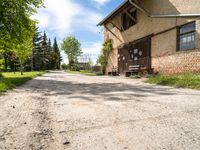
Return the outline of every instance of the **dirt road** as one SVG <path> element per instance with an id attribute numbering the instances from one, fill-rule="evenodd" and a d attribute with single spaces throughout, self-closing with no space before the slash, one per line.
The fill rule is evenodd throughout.
<path id="1" fill-rule="evenodd" d="M 182 150 L 200 150 L 200 91 L 181 89 L 177 89 L 146 84 L 138 80 L 109 77 L 93 77 L 78 75 L 67 74 L 63 72 L 51 72 L 35 79 L 16 89 L 0 96 L 0 150 L 58 150 L 153 150 L 165 149 Z"/>

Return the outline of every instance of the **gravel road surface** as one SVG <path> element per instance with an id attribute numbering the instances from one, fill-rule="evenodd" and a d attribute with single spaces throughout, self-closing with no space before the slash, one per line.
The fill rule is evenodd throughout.
<path id="1" fill-rule="evenodd" d="M 140 80 L 127 79 L 120 77 L 102 77 L 68 74 L 61 71 L 54 71 L 30 81 L 14 90 L 8 92 L 0 96 L 0 150 L 95 150 L 169 150 L 200 150 L 200 91 L 184 89 L 180 89 L 151 85 L 144 83 Z"/>

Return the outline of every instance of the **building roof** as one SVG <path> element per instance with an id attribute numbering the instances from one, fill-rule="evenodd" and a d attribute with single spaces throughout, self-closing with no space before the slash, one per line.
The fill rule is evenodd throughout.
<path id="1" fill-rule="evenodd" d="M 124 0 L 124 2 L 123 2 L 115 9 L 108 15 L 100 22 L 99 22 L 97 26 L 100 26 L 104 24 L 109 20 L 116 16 L 118 13 L 119 12 L 127 5 L 129 4 L 129 1 L 128 0 Z"/>

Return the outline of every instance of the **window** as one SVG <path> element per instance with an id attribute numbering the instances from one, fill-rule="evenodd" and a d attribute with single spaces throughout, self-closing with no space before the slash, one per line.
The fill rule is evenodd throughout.
<path id="1" fill-rule="evenodd" d="M 196 33 L 195 28 L 196 30 L 196 27 L 195 22 L 191 22 L 193 23 L 189 23 L 180 27 L 179 29 L 178 36 L 178 49 L 179 51 L 183 51 L 188 50 L 195 49 Z"/>
<path id="2" fill-rule="evenodd" d="M 122 30 L 126 30 L 130 28 L 132 26 L 136 24 L 136 10 L 134 9 L 130 9 L 132 10 L 128 10 L 122 14 L 121 18 L 122 22 Z"/>

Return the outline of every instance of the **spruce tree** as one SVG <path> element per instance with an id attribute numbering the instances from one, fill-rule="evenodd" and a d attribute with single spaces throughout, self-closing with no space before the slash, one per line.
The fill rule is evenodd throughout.
<path id="1" fill-rule="evenodd" d="M 38 31 L 38 28 L 36 28 L 34 37 L 33 38 L 33 45 L 34 47 L 32 53 L 32 70 L 39 70 L 41 69 L 42 59 L 42 39 L 41 32 Z"/>
<path id="2" fill-rule="evenodd" d="M 60 69 L 60 67 L 62 59 L 59 48 L 57 42 L 57 41 L 55 37 L 53 47 L 53 51 L 56 55 L 57 59 L 56 57 L 57 61 L 56 59 L 56 63 L 55 66 L 56 64 L 55 68 L 57 69 Z"/>
<path id="3" fill-rule="evenodd" d="M 49 37 L 48 45 L 49 59 L 49 64 L 48 68 L 51 69 L 55 69 L 55 55 L 53 51 L 53 49 L 51 44 L 51 40 Z"/>
<path id="4" fill-rule="evenodd" d="M 42 38 L 42 51 L 41 56 L 42 58 L 41 69 L 44 70 L 50 69 L 48 68 L 49 64 L 49 53 L 48 49 L 47 36 L 45 32 L 44 33 L 44 34 Z"/>
<path id="5" fill-rule="evenodd" d="M 49 37 L 48 46 L 48 51 L 51 52 L 52 52 L 52 50 L 51 39 Z"/>

